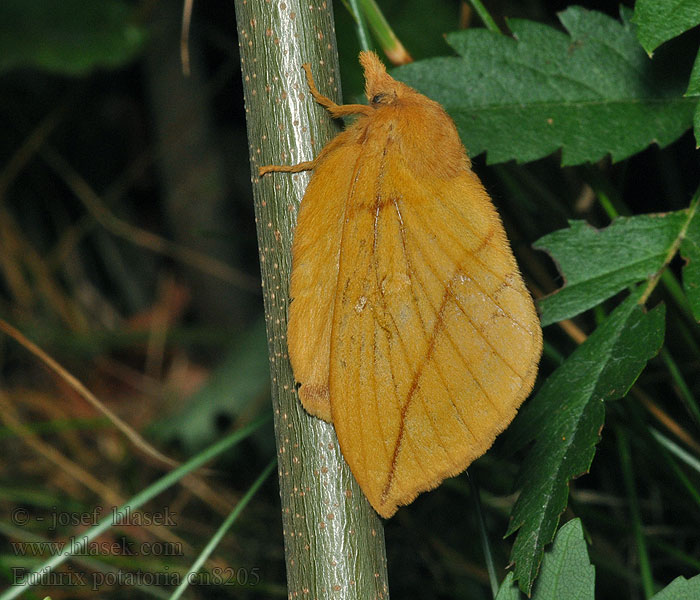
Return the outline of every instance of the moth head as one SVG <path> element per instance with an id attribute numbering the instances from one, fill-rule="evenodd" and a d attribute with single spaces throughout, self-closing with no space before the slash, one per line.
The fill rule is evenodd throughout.
<path id="1" fill-rule="evenodd" d="M 383 106 L 392 104 L 402 97 L 415 93 L 413 90 L 404 84 L 395 80 L 387 73 L 384 65 L 374 51 L 362 51 L 359 56 L 360 62 L 364 70 L 365 82 L 365 92 L 370 105 L 376 108 Z"/>

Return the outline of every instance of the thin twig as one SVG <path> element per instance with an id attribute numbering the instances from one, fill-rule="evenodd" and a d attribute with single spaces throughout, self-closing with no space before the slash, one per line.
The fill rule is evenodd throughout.
<path id="1" fill-rule="evenodd" d="M 180 53 L 182 65 L 182 72 L 185 77 L 190 77 L 190 71 L 189 42 L 188 44 L 192 12 L 193 0 L 185 0 L 183 4 L 183 13 L 180 46 Z"/>
<path id="2" fill-rule="evenodd" d="M 43 350 L 23 335 L 19 330 L 0 318 L 0 330 L 15 340 L 26 349 L 38 358 L 62 379 L 77 393 L 103 414 L 138 448 L 146 454 L 171 467 L 176 467 L 179 463 L 164 455 L 145 440 L 130 426 L 108 408 L 74 376 L 63 367 Z"/>

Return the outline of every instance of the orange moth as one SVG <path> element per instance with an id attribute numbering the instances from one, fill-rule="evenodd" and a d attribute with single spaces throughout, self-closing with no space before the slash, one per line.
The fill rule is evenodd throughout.
<path id="1" fill-rule="evenodd" d="M 338 105 L 318 92 L 308 64 L 304 66 L 312 96 L 334 117 L 358 115 L 356 121 L 326 145 L 314 160 L 291 166 L 264 166 L 258 173 L 314 171 L 300 207 L 294 241 L 287 345 L 301 401 L 307 412 L 334 424 L 342 453 L 371 505 L 385 519 L 418 495 L 462 471 L 491 446 L 496 436 L 506 428 L 533 387 L 542 346 L 542 333 L 533 301 L 523 282 L 498 214 L 472 167 L 453 122 L 440 105 L 391 77 L 374 52 L 362 52 L 359 59 L 364 69 L 368 104 Z"/>

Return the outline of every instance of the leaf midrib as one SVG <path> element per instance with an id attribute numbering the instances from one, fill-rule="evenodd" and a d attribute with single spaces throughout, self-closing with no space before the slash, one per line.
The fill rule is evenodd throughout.
<path id="1" fill-rule="evenodd" d="M 652 105 L 656 104 L 663 105 L 689 104 L 696 105 L 700 99 L 697 95 L 689 97 L 677 97 L 642 99 L 638 98 L 576 101 L 554 101 L 512 102 L 508 103 L 475 105 L 471 106 L 463 104 L 451 104 L 447 102 L 441 103 L 449 113 L 454 115 L 460 113 L 469 114 L 507 109 L 515 109 L 520 110 L 532 107 L 553 108 L 571 108 L 576 109 L 599 106 L 615 105 L 646 104 Z"/>

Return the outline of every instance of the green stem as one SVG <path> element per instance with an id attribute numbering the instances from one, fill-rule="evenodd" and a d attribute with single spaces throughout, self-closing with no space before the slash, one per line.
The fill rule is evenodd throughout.
<path id="1" fill-rule="evenodd" d="M 695 320 L 693 316 L 689 300 L 686 295 L 674 274 L 666 268 L 661 275 L 661 281 L 664 287 L 689 323 L 695 324 Z"/>
<path id="2" fill-rule="evenodd" d="M 262 485 L 274 468 L 277 462 L 274 458 L 256 480 L 230 513 L 209 541 L 195 561 L 182 581 L 169 600 L 175 600 L 179 599 L 189 586 L 191 582 L 196 582 L 196 577 L 204 563 L 233 524 L 239 515 Z"/>
<path id="3" fill-rule="evenodd" d="M 663 265 L 660 270 L 655 273 L 650 279 L 646 289 L 640 299 L 638 304 L 644 305 L 660 279 L 667 266 L 679 250 L 681 244 L 687 232 L 688 227 L 693 219 L 700 203 L 700 187 L 698 187 L 690 203 L 687 213 L 687 218 L 676 239 L 669 249 Z"/>
<path id="4" fill-rule="evenodd" d="M 611 220 L 613 220 L 619 216 L 618 212 L 614 206 L 610 198 L 606 193 L 601 190 L 598 190 L 597 195 L 598 200 L 601 206 Z"/>
<path id="5" fill-rule="evenodd" d="M 289 598 L 377 598 L 389 596 L 382 523 L 363 495 L 342 456 L 333 426 L 306 413 L 299 402 L 294 376 L 288 359 L 287 328 L 292 241 L 297 212 L 311 174 L 274 173 L 258 178 L 258 167 L 268 164 L 290 164 L 313 159 L 338 131 L 328 112 L 312 100 L 301 64 L 309 63 L 320 92 L 337 102 L 341 102 L 332 2 L 234 0 L 238 28 L 252 180 L 271 375 L 271 391 L 278 455 L 280 493 Z"/>
<path id="6" fill-rule="evenodd" d="M 480 490 L 476 481 L 472 474 L 467 471 L 467 476 L 470 486 L 479 528 L 480 536 L 490 583 L 493 599 L 497 596 L 499 588 L 499 584 L 489 540 L 487 532 L 480 498 Z"/>
<path id="7" fill-rule="evenodd" d="M 586 181 L 593 191 L 599 204 L 611 221 L 615 219 L 621 215 L 629 217 L 632 213 L 626 205 L 615 188 L 599 167 L 588 165 L 582 168 L 582 173 Z"/>
<path id="8" fill-rule="evenodd" d="M 666 365 L 676 386 L 688 413 L 692 416 L 695 421 L 696 425 L 700 426 L 700 409 L 694 396 L 684 378 L 675 360 L 666 347 L 663 347 L 660 354 L 663 361 Z"/>
<path id="9" fill-rule="evenodd" d="M 500 29 L 488 11 L 485 7 L 481 0 L 470 0 L 472 5 L 484 24 L 490 32 L 501 34 L 502 33 Z"/>
<path id="10" fill-rule="evenodd" d="M 629 217 L 632 213 L 616 192 L 610 182 L 601 174 L 600 170 L 592 166 L 588 166 L 584 171 L 587 181 L 593 190 L 601 207 L 612 221 L 621 215 Z M 679 283 L 673 273 L 666 269 L 665 264 L 660 273 L 660 279 L 666 290 L 671 296 L 687 320 L 691 323 L 695 322 L 689 302 Z M 689 211 L 689 223 L 697 204 L 697 193 L 691 201 Z M 678 249 L 676 246 L 669 258 L 673 258 Z"/>
<path id="11" fill-rule="evenodd" d="M 359 0 L 348 0 L 355 20 L 358 42 L 361 50 L 370 50 L 372 47 L 370 43 L 370 38 L 364 18 L 363 12 L 359 5 Z"/>
<path id="12" fill-rule="evenodd" d="M 700 461 L 681 447 L 655 429 L 650 427 L 650 431 L 652 435 L 661 445 L 687 465 L 696 471 L 696 473 L 700 474 Z"/>
<path id="13" fill-rule="evenodd" d="M 676 477 L 694 500 L 699 509 L 700 507 L 700 492 L 677 464 L 671 455 L 669 448 L 674 447 L 674 453 L 678 450 L 685 452 L 669 439 L 653 428 L 650 428 L 650 432 L 660 446 L 662 455 Z"/>
<path id="14" fill-rule="evenodd" d="M 411 61 L 410 55 L 406 50 L 382 12 L 375 0 L 359 0 L 368 24 L 372 32 L 380 47 L 394 64 L 404 64 Z"/>
<path id="15" fill-rule="evenodd" d="M 650 541 L 652 546 L 661 550 L 668 555 L 679 561 L 683 562 L 688 566 L 696 571 L 700 571 L 700 561 L 693 556 L 689 556 L 687 553 L 683 552 L 677 547 L 661 540 L 652 538 Z"/>
<path id="16" fill-rule="evenodd" d="M 632 525 L 639 562 L 641 579 L 645 597 L 650 599 L 654 594 L 654 586 L 650 562 L 642 527 L 641 513 L 635 487 L 632 463 L 629 442 L 625 430 L 618 426 L 617 431 L 618 447 L 623 478 L 627 494 Z"/>

